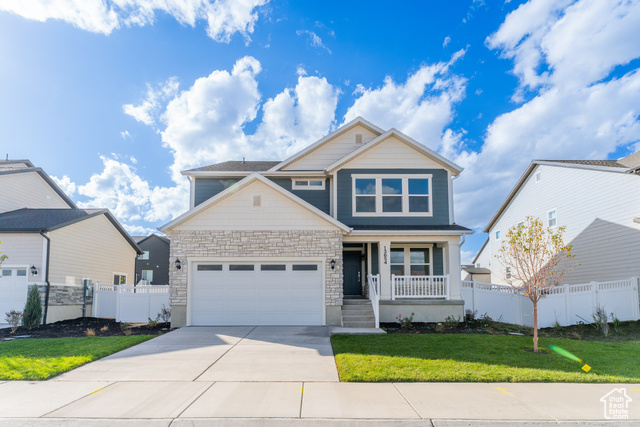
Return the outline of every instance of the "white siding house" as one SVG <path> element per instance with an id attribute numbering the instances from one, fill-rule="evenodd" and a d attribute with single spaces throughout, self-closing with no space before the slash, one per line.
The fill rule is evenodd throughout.
<path id="1" fill-rule="evenodd" d="M 484 230 L 489 234 L 487 241 L 474 260 L 474 266 L 491 269 L 491 283 L 506 283 L 505 268 L 495 258 L 507 231 L 530 216 L 541 218 L 547 227 L 566 226 L 565 243 L 571 243 L 577 265 L 563 278 L 566 284 L 586 283 L 594 281 L 608 281 L 640 276 L 640 180 L 636 168 L 640 163 L 636 154 L 617 161 L 533 161 L 516 186 Z"/>

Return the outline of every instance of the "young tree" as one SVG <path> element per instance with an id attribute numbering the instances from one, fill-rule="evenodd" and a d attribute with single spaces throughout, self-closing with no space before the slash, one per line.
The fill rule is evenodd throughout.
<path id="1" fill-rule="evenodd" d="M 0 250 L 0 267 L 4 261 L 8 258 L 5 254 L 4 256 Z M 0 244 L 2 243 L 0 240 Z"/>
<path id="2" fill-rule="evenodd" d="M 509 229 L 496 256 L 510 276 L 510 285 L 516 289 L 517 293 L 529 297 L 533 304 L 534 322 L 534 351 L 538 353 L 538 324 L 537 305 L 541 298 L 560 283 L 564 275 L 571 267 L 569 260 L 575 256 L 571 253 L 571 245 L 565 245 L 563 241 L 564 227 L 558 227 L 557 229 L 545 228 L 540 219 L 529 216 L 524 222 Z"/>
<path id="3" fill-rule="evenodd" d="M 42 307 L 41 296 L 37 285 L 33 285 L 30 290 L 27 296 L 27 301 L 23 312 L 22 323 L 29 331 L 34 327 L 39 325 L 42 320 Z"/>

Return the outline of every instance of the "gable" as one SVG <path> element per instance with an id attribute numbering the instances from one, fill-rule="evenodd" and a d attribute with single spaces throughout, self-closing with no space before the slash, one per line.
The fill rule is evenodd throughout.
<path id="1" fill-rule="evenodd" d="M 0 174 L 0 187 L 2 190 L 0 193 L 0 212 L 6 212 L 24 208 L 70 208 L 69 204 L 35 171 L 12 173 Z"/>
<path id="2" fill-rule="evenodd" d="M 328 141 L 307 153 L 281 169 L 282 170 L 323 170 L 329 165 L 378 137 L 379 135 L 361 124 L 357 125 L 341 133 L 337 132 L 332 138 L 331 134 Z M 362 135 L 362 144 L 356 144 L 356 134 Z"/>
<path id="3" fill-rule="evenodd" d="M 414 168 L 443 169 L 441 165 L 398 139 L 397 137 L 393 135 L 370 149 L 355 157 L 341 166 L 343 168 Z"/>
<path id="4" fill-rule="evenodd" d="M 224 197 L 172 228 L 176 230 L 335 230 L 336 226 L 311 211 L 258 179 L 256 179 Z M 259 198 L 259 206 L 254 205 L 255 197 Z"/>

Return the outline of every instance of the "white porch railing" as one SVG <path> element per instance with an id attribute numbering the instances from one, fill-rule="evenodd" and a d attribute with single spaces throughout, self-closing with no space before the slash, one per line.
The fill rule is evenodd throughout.
<path id="1" fill-rule="evenodd" d="M 370 274 L 367 276 L 369 288 L 369 298 L 372 303 L 373 310 L 375 319 L 375 327 L 379 329 L 379 312 L 380 290 L 380 275 L 372 275 Z"/>
<path id="2" fill-rule="evenodd" d="M 433 276 L 406 276 L 392 275 L 392 292 L 391 299 L 394 300 L 397 298 L 439 298 L 450 299 L 449 275 Z"/>

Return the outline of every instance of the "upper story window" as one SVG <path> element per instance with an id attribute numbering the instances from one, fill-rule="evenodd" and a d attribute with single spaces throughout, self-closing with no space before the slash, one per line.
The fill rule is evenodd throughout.
<path id="1" fill-rule="evenodd" d="M 502 231 L 499 230 L 495 231 L 495 238 L 496 240 L 500 240 L 501 236 L 501 232 Z"/>
<path id="2" fill-rule="evenodd" d="M 535 174 L 535 181 L 536 183 L 541 181 L 541 171 L 537 171 Z"/>
<path id="3" fill-rule="evenodd" d="M 325 189 L 325 179 L 306 179 L 292 178 L 292 190 L 321 190 Z"/>
<path id="4" fill-rule="evenodd" d="M 432 216 L 431 175 L 353 175 L 353 205 L 353 216 Z"/>
<path id="5" fill-rule="evenodd" d="M 552 211 L 547 212 L 547 224 L 549 228 L 552 228 L 557 226 L 557 213 L 556 209 L 550 210 Z"/>
<path id="6" fill-rule="evenodd" d="M 138 256 L 138 259 L 141 260 L 148 260 L 149 258 L 149 251 L 144 251 L 143 254 Z"/>

